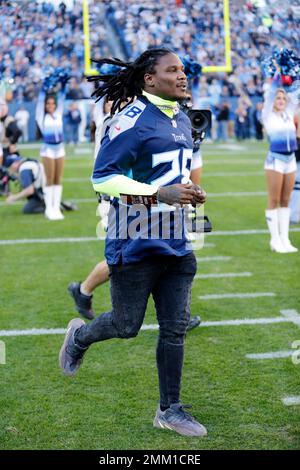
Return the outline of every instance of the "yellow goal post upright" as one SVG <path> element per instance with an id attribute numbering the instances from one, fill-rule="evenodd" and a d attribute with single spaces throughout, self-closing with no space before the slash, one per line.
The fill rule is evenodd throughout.
<path id="1" fill-rule="evenodd" d="M 229 0 L 223 0 L 224 35 L 225 63 L 226 64 L 220 65 L 215 65 L 203 66 L 202 71 L 204 73 L 231 72 L 232 71 L 231 58 L 230 26 L 230 15 Z M 82 0 L 83 14 L 83 22 L 84 44 L 84 71 L 85 75 L 98 75 L 99 72 L 94 68 L 92 67 L 90 49 L 89 15 L 89 0 Z"/>

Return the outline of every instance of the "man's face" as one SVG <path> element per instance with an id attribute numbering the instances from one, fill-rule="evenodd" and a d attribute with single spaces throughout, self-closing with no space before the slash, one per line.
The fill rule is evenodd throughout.
<path id="1" fill-rule="evenodd" d="M 157 64 L 154 68 L 155 73 L 151 74 L 145 74 L 144 78 L 145 82 L 145 91 L 164 99 L 173 100 L 181 100 L 185 98 L 187 86 L 187 80 L 182 62 L 176 54 L 170 53 L 160 58 Z"/>

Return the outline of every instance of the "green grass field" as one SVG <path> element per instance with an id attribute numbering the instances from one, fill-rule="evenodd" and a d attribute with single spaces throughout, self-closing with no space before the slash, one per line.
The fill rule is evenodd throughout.
<path id="1" fill-rule="evenodd" d="M 58 354 L 64 335 L 19 336 L 1 337 L 6 347 L 6 364 L 0 364 L 0 449 L 300 449 L 300 406 L 284 406 L 282 399 L 288 396 L 299 396 L 300 366 L 293 363 L 291 357 L 257 360 L 246 358 L 247 354 L 292 350 L 293 341 L 300 340 L 300 323 L 286 321 L 268 324 L 201 326 L 188 334 L 182 388 L 182 401 L 193 405 L 192 413 L 207 427 L 209 435 L 206 439 L 188 438 L 153 428 L 152 423 L 158 399 L 157 375 L 155 361 L 156 331 L 141 331 L 138 337 L 130 340 L 110 340 L 91 347 L 77 376 L 70 380 L 63 376 L 58 367 Z M 264 214 L 266 203 L 263 163 L 267 148 L 265 143 L 245 142 L 237 144 L 207 144 L 203 146 L 204 165 L 203 186 L 208 194 L 206 211 L 213 223 L 214 233 L 204 240 L 209 245 L 196 253 L 198 258 L 229 257 L 224 260 L 199 260 L 198 274 L 236 273 L 249 272 L 252 276 L 196 279 L 193 286 L 192 313 L 201 315 L 202 322 L 283 317 L 282 310 L 300 310 L 299 278 L 300 274 L 300 253 L 279 255 L 269 251 L 269 234 L 223 234 L 228 231 L 266 229 Z M 96 263 L 103 258 L 104 241 L 62 242 L 58 243 L 36 243 L 0 244 L 1 262 L 1 295 L 0 330 L 24 330 L 34 328 L 65 328 L 69 320 L 76 315 L 72 301 L 65 290 L 70 280 L 82 280 Z M 74 149 L 69 147 L 65 170 L 64 199 L 78 200 L 78 211 L 66 214 L 65 220 L 51 223 L 42 216 L 22 216 L 20 204 L 10 206 L 0 203 L 0 240 L 8 240 L 95 237 L 98 220 L 96 213 L 96 200 L 88 179 L 92 168 L 92 148 L 83 144 Z M 94 306 L 99 313 L 110 308 L 109 285 L 104 285 L 94 295 Z M 251 298 L 199 299 L 199 295 L 273 292 L 274 296 Z M 152 299 L 148 305 L 145 324 L 156 323 Z M 300 250 L 300 231 L 293 231 L 290 239 Z M 38 156 L 38 149 L 25 148 L 22 153 L 27 156 Z"/>

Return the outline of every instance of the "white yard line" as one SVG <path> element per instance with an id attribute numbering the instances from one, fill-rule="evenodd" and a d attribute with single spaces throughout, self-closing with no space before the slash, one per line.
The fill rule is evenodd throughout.
<path id="1" fill-rule="evenodd" d="M 0 337 L 4 337 L 25 336 L 35 336 L 64 334 L 66 333 L 66 329 L 62 328 L 49 328 L 51 329 L 43 328 L 31 328 L 33 329 L 19 330 L 0 330 Z"/>
<path id="2" fill-rule="evenodd" d="M 282 400 L 283 404 L 287 406 L 291 406 L 300 405 L 300 396 L 286 396 L 288 397 L 283 397 Z"/>
<path id="3" fill-rule="evenodd" d="M 74 178 L 70 177 L 68 177 L 70 178 L 66 177 L 68 178 L 64 178 L 63 182 L 65 183 L 82 182 L 90 183 L 90 178 L 86 177 L 85 178 L 81 177 L 82 178 L 78 177 L 79 178 L 75 177 Z"/>
<path id="4" fill-rule="evenodd" d="M 260 324 L 263 325 L 267 324 L 286 323 L 290 322 L 290 320 L 282 317 L 269 317 L 265 318 L 257 318 L 251 319 L 247 318 L 241 319 L 226 320 L 216 321 L 205 321 L 201 322 L 200 327 L 229 326 L 252 325 L 256 325 Z"/>
<path id="5" fill-rule="evenodd" d="M 0 245 L 12 245 L 16 244 L 37 243 L 54 243 L 77 242 L 84 242 L 95 241 L 99 240 L 95 237 L 71 237 L 73 238 L 65 237 L 58 238 L 52 238 L 30 239 L 16 239 L 0 240 Z M 217 236 L 232 236 L 247 235 L 266 234 L 270 233 L 265 229 L 247 230 L 225 231 L 216 231 L 209 234 L 210 237 L 214 235 Z M 300 228 L 291 228 L 289 232 L 300 232 Z M 204 247 L 214 247 L 216 244 L 209 243 L 205 243 Z M 74 199 L 73 202 L 81 202 L 81 199 Z M 90 200 L 96 202 L 94 198 Z M 104 238 L 100 238 L 101 241 Z"/>
<path id="6" fill-rule="evenodd" d="M 195 279 L 202 279 L 221 278 L 231 278 L 244 277 L 248 277 L 252 276 L 252 273 L 248 272 L 242 272 L 238 273 L 217 273 L 205 274 L 201 274 L 195 275 Z"/>
<path id="7" fill-rule="evenodd" d="M 207 197 L 213 198 L 236 197 L 257 197 L 266 196 L 267 193 L 263 191 L 259 192 L 238 192 L 216 193 L 209 193 Z M 86 204 L 93 203 L 97 204 L 97 197 L 91 198 L 69 198 L 74 202 Z M 81 182 L 85 182 L 90 184 L 89 178 L 68 178 L 63 181 L 67 183 Z M 25 201 L 19 201 L 13 204 L 16 205 L 23 205 Z M 5 201 L 0 201 L 0 206 L 8 206 Z M 263 232 L 267 233 L 267 229 Z"/>
<path id="8" fill-rule="evenodd" d="M 296 351 L 273 351 L 275 352 L 258 353 L 248 354 L 247 353 L 245 357 L 250 359 L 259 360 L 269 359 L 282 358 L 287 358 L 292 356 L 292 354 Z"/>
<path id="9" fill-rule="evenodd" d="M 228 326 L 251 325 L 262 325 L 278 323 L 290 322 L 290 318 L 278 317 L 269 318 L 243 319 L 212 321 L 201 322 L 200 327 L 211 327 Z M 33 329 L 19 330 L 0 330 L 0 337 L 25 336 L 48 335 L 65 334 L 66 329 L 60 328 L 39 328 L 41 329 L 31 328 Z M 142 326 L 141 330 L 145 331 L 149 330 L 151 331 L 158 330 L 158 324 L 146 324 Z"/>
<path id="10" fill-rule="evenodd" d="M 266 196 L 267 193 L 265 191 L 261 191 L 259 192 L 234 192 L 214 193 L 208 193 L 208 198 L 215 198 L 234 197 L 257 197 Z M 96 202 L 96 198 L 87 198 L 75 199 L 71 198 L 74 202 L 78 202 L 85 203 Z"/>
<path id="11" fill-rule="evenodd" d="M 90 153 L 89 151 L 90 155 L 86 156 L 88 155 L 68 155 L 66 158 L 66 164 L 67 166 L 70 161 L 82 160 L 86 159 L 87 162 L 94 163 L 94 157 L 91 151 Z"/>
<path id="12" fill-rule="evenodd" d="M 284 358 L 291 357 L 295 352 L 295 350 L 290 350 L 286 351 L 277 351 L 262 353 L 258 353 L 246 354 L 247 358 L 256 360 L 271 359 Z M 299 327 L 300 327 L 300 314 L 294 309 L 291 309 L 287 310 L 281 310 L 280 312 L 282 316 L 281 318 L 285 321 L 291 322 L 292 323 Z"/>
<path id="13" fill-rule="evenodd" d="M 296 309 L 289 309 L 287 310 L 281 310 L 280 312 L 282 315 L 288 319 L 297 326 L 300 327 L 300 316 Z"/>
<path id="14" fill-rule="evenodd" d="M 245 192 L 238 192 L 216 193 L 208 193 L 207 196 L 208 198 L 227 197 L 249 197 L 266 196 L 267 192 L 265 191 L 247 191 Z M 84 199 L 72 199 L 73 201 L 82 202 L 91 202 L 96 201 L 96 198 L 92 199 L 90 198 L 86 198 Z M 66 180 L 63 181 L 69 182 L 73 182 L 79 180 L 79 178 L 70 178 Z M 87 179 L 83 178 L 82 181 L 90 181 Z"/>
<path id="15" fill-rule="evenodd" d="M 266 196 L 267 192 L 265 191 L 259 191 L 255 192 L 234 192 L 214 193 L 208 193 L 208 198 L 228 197 L 249 197 Z"/>
<path id="16" fill-rule="evenodd" d="M 101 240 L 105 240 L 105 237 L 60 237 L 56 238 L 44 238 L 14 239 L 0 240 L 0 246 L 4 245 L 39 244 L 56 243 L 62 243 L 85 242 L 92 242 Z M 212 243 L 205 243 L 203 248 L 212 248 L 216 245 Z"/>
<path id="17" fill-rule="evenodd" d="M 84 154 L 88 154 L 93 155 L 94 153 L 93 149 L 91 148 L 93 147 L 76 147 L 78 148 L 74 148 L 74 154 L 77 155 Z"/>
<path id="18" fill-rule="evenodd" d="M 106 238 L 104 237 L 99 237 L 101 238 L 93 237 L 62 237 L 60 238 L 52 238 L 46 239 L 48 238 L 36 239 L 30 239 L 8 240 L 0 240 L 0 245 L 6 245 L 27 244 L 37 244 L 60 243 L 89 242 L 103 240 Z"/>
<path id="19" fill-rule="evenodd" d="M 232 259 L 232 257 L 230 256 L 213 256 L 209 257 L 198 257 L 196 258 L 197 262 L 207 262 L 224 261 L 228 261 Z"/>
<path id="20" fill-rule="evenodd" d="M 19 144 L 18 142 L 18 147 L 21 149 L 38 149 L 40 148 L 42 144 L 40 143 L 21 143 Z"/>
<path id="21" fill-rule="evenodd" d="M 206 234 L 209 236 L 228 236 L 233 235 L 231 236 L 246 235 L 269 234 L 269 231 L 266 229 L 251 229 L 247 230 L 238 230 L 226 231 L 228 230 L 220 231 L 211 231 L 213 232 Z M 290 232 L 300 232 L 300 227 L 292 227 L 294 228 L 290 228 Z"/>
<path id="22" fill-rule="evenodd" d="M 228 150 L 238 151 L 238 152 L 242 151 L 246 151 L 247 149 L 248 148 L 243 145 L 232 143 L 228 143 L 226 144 L 217 144 L 216 147 L 217 149 Z"/>
<path id="23" fill-rule="evenodd" d="M 67 162 L 66 170 L 68 170 L 70 168 L 85 168 L 91 171 L 94 165 L 94 161 L 90 160 L 89 160 L 84 163 L 79 163 L 75 162 L 69 163 L 71 162 Z M 62 180 L 65 181 L 65 178 Z"/>
<path id="24" fill-rule="evenodd" d="M 0 246 L 4 245 L 39 244 L 56 243 L 62 243 L 85 242 L 91 242 L 105 240 L 105 237 L 60 237 L 58 238 L 42 238 L 16 239 L 0 240 Z M 216 244 L 210 243 L 205 243 L 203 248 L 214 248 Z"/>
<path id="25" fill-rule="evenodd" d="M 256 165 L 260 164 L 262 168 L 263 166 L 264 159 L 239 159 L 233 158 L 229 160 L 217 159 L 213 160 L 210 156 L 205 157 L 207 156 L 203 153 L 205 167 L 211 165 L 237 165 L 235 164 L 242 165 L 250 165 L 248 166 Z M 211 156 L 217 156 L 218 154 L 212 152 Z M 221 156 L 223 154 L 219 154 Z"/>
<path id="26" fill-rule="evenodd" d="M 236 293 L 220 294 L 213 294 L 209 295 L 199 296 L 197 297 L 201 300 L 215 300 L 222 299 L 243 298 L 250 298 L 269 297 L 273 297 L 277 294 L 273 293 L 265 292 L 261 293 L 257 292 L 258 293 L 242 293 L 234 294 Z"/>
<path id="27" fill-rule="evenodd" d="M 204 171 L 202 176 L 205 180 L 205 177 L 236 177 L 236 176 L 240 177 L 259 176 L 263 176 L 263 171 L 259 171 L 239 172 L 206 172 Z"/>
<path id="28" fill-rule="evenodd" d="M 233 172 L 227 171 L 229 172 L 204 172 L 203 174 L 203 178 L 208 177 L 240 177 L 259 176 L 263 176 L 263 171 Z M 70 168 L 86 168 L 90 170 L 92 169 L 94 161 L 89 160 L 85 163 L 78 163 L 74 162 L 74 163 L 67 162 L 66 165 L 66 171 Z M 69 181 L 73 180 L 73 178 L 64 177 L 63 181 Z M 86 181 L 86 179 L 84 178 L 78 178 L 78 181 Z M 90 181 L 88 177 L 88 181 Z"/>

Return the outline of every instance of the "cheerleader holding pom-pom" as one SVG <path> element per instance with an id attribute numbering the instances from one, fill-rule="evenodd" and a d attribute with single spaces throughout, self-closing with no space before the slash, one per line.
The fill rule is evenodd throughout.
<path id="1" fill-rule="evenodd" d="M 63 113 L 65 94 L 65 88 L 67 81 L 70 77 L 63 69 L 58 69 L 45 79 L 43 86 L 39 94 L 36 111 L 36 120 L 44 142 L 40 152 L 45 170 L 46 178 L 46 186 L 44 191 L 45 207 L 45 216 L 50 220 L 60 220 L 65 219 L 60 208 L 62 193 L 62 179 L 64 164 L 65 150 L 63 140 Z M 60 82 L 62 87 L 56 97 L 53 93 L 53 88 Z"/>
<path id="2" fill-rule="evenodd" d="M 272 72 L 273 78 L 272 83 L 266 93 L 262 115 L 264 127 L 266 131 L 270 145 L 264 168 L 266 173 L 268 192 L 268 207 L 265 213 L 267 223 L 271 237 L 270 244 L 271 250 L 280 253 L 298 252 L 297 248 L 292 245 L 289 239 L 289 229 L 290 215 L 289 202 L 295 181 L 296 167 L 295 151 L 297 148 L 296 131 L 294 116 L 298 101 L 299 88 L 296 88 L 296 81 L 300 75 L 300 62 L 291 51 L 281 50 L 272 58 Z"/>

